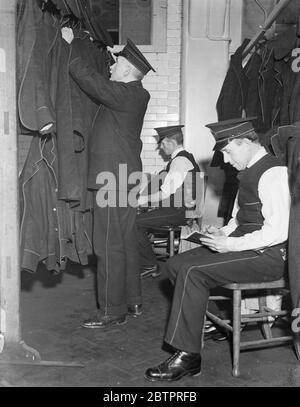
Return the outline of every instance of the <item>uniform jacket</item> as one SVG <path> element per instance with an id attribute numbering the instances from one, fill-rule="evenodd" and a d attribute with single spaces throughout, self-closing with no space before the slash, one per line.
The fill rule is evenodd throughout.
<path id="1" fill-rule="evenodd" d="M 274 149 L 281 154 L 282 160 L 285 156 L 288 167 L 289 175 L 289 181 L 291 193 L 291 205 L 289 230 L 288 253 L 288 266 L 289 282 L 293 309 L 299 310 L 294 315 L 292 312 L 292 317 L 297 318 L 299 314 L 300 304 L 300 261 L 299 250 L 300 228 L 300 168 L 299 164 L 300 156 L 300 127 L 299 122 L 293 125 L 280 127 L 277 134 L 272 139 Z M 294 341 L 296 341 L 298 348 L 300 345 L 300 332 L 294 332 Z"/>
<path id="2" fill-rule="evenodd" d="M 293 307 L 300 307 L 300 261 L 299 250 L 300 228 L 300 168 L 299 164 L 300 154 L 300 125 L 295 124 L 293 125 L 279 127 L 276 134 L 271 139 L 272 146 L 275 153 L 288 167 L 290 191 L 291 191 L 291 207 L 289 231 L 288 259 L 289 271 L 289 278 Z"/>
<path id="3" fill-rule="evenodd" d="M 72 210 L 67 202 L 57 199 L 57 147 L 55 137 L 51 136 L 34 136 L 31 145 L 20 179 L 21 227 L 20 233 L 21 247 L 21 268 L 35 273 L 39 261 L 43 261 L 48 270 L 60 271 L 64 270 L 67 259 L 84 264 L 88 264 L 88 255 L 92 253 L 91 243 L 91 214 Z"/>
<path id="4" fill-rule="evenodd" d="M 74 79 L 87 94 L 102 105 L 95 120 L 89 144 L 88 188 L 97 189 L 105 183 L 96 184 L 97 174 L 108 171 L 115 175 L 117 182 L 116 189 L 128 190 L 128 186 L 119 183 L 119 164 L 127 164 L 127 174 L 137 171 L 142 171 L 142 165 L 140 156 L 142 147 L 140 136 L 143 124 L 144 117 L 150 97 L 148 91 L 143 88 L 141 81 L 134 81 L 127 83 L 110 81 L 82 60 L 78 55 L 78 51 L 74 46 L 70 66 L 70 72 Z"/>
<path id="5" fill-rule="evenodd" d="M 63 270 L 66 258 L 86 264 L 86 238 L 84 232 L 88 206 L 86 193 L 87 189 L 87 166 L 88 153 L 87 148 L 94 118 L 99 106 L 84 93 L 69 75 L 70 48 L 61 37 L 59 21 L 48 13 L 42 13 L 35 0 L 20 0 L 18 4 L 18 85 L 19 116 L 24 129 L 34 136 L 30 150 L 20 178 L 22 207 L 21 251 L 22 267 L 35 272 L 38 261 L 44 261 L 49 269 Z M 91 65 L 108 77 L 105 51 L 100 49 L 91 42 L 87 33 L 75 32 L 75 41 L 78 45 L 78 49 L 89 61 Z M 48 123 L 53 125 L 46 131 L 40 131 Z M 38 202 L 44 203 L 38 208 Z M 59 228 L 59 234 L 55 231 Z"/>

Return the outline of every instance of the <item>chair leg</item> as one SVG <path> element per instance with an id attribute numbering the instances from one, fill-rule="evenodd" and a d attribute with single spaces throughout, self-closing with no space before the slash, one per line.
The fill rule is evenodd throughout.
<path id="1" fill-rule="evenodd" d="M 170 252 L 169 256 L 171 257 L 174 256 L 174 239 L 175 233 L 174 235 L 174 230 L 170 230 L 169 234 L 169 238 Z"/>
<path id="2" fill-rule="evenodd" d="M 270 325 L 270 320 L 269 322 L 268 317 L 265 317 L 263 321 L 261 326 L 262 332 L 265 338 L 265 339 L 269 339 L 273 337 Z M 259 311 L 262 312 L 266 311 L 267 306 L 266 297 L 264 296 L 262 296 L 258 298 L 259 304 Z"/>
<path id="3" fill-rule="evenodd" d="M 234 377 L 238 377 L 240 374 L 239 367 L 240 345 L 240 337 L 241 315 L 241 290 L 234 290 L 233 295 L 233 369 L 232 373 Z"/>

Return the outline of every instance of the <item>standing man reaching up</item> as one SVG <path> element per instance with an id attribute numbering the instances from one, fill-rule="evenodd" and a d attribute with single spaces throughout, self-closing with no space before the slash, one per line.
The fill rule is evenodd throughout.
<path id="1" fill-rule="evenodd" d="M 111 79 L 107 79 L 87 65 L 76 53 L 74 46 L 70 63 L 70 73 L 79 86 L 92 98 L 102 104 L 94 123 L 92 135 L 89 144 L 88 188 L 94 190 L 94 205 L 93 238 L 94 253 L 97 257 L 97 278 L 98 300 L 100 308 L 95 317 L 83 322 L 83 328 L 101 328 L 126 322 L 126 316 L 128 312 L 134 315 L 140 314 L 142 301 L 140 276 L 136 265 L 139 261 L 137 253 L 136 231 L 135 227 L 136 207 L 128 203 L 124 206 L 124 198 L 128 198 L 129 186 L 124 184 L 120 180 L 120 174 L 126 167 L 128 175 L 142 171 L 142 165 L 140 156 L 142 147 L 140 136 L 147 107 L 150 97 L 148 91 L 143 88 L 141 81 L 150 70 L 155 71 L 133 42 L 128 39 L 126 46 L 118 53 L 116 62 L 111 68 Z M 63 38 L 71 45 L 73 38 L 73 31 L 65 27 L 62 31 Z M 106 203 L 97 198 L 97 192 L 100 188 L 105 190 L 111 198 Z M 106 182 L 105 174 L 113 175 L 115 185 Z"/>

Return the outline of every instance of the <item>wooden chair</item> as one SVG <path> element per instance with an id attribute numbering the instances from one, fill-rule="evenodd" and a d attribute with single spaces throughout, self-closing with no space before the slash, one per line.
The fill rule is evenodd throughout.
<path id="1" fill-rule="evenodd" d="M 163 254 L 160 253 L 156 255 L 158 259 L 163 260 L 173 256 L 178 252 L 180 241 L 181 226 L 192 225 L 195 221 L 200 227 L 204 210 L 205 199 L 207 184 L 207 176 L 204 172 L 200 172 L 198 179 L 198 189 L 202 190 L 198 194 L 196 202 L 196 208 L 191 210 L 186 210 L 186 220 L 185 224 L 176 226 L 165 225 L 161 226 L 155 226 L 149 230 L 152 235 L 151 241 L 155 249 L 156 248 L 165 248 L 166 252 Z"/>
<path id="2" fill-rule="evenodd" d="M 180 226 L 173 226 L 165 225 L 159 227 L 151 228 L 150 233 L 152 234 L 151 241 L 155 249 L 164 248 L 166 253 L 157 253 L 156 256 L 158 259 L 163 260 L 173 256 L 177 253 L 179 247 L 180 239 L 180 233 L 181 229 Z"/>
<path id="3" fill-rule="evenodd" d="M 286 293 L 288 289 L 286 281 L 282 279 L 270 282 L 256 283 L 236 283 L 228 284 L 223 287 L 232 294 L 228 296 L 210 296 L 209 300 L 233 300 L 232 320 L 224 320 L 207 311 L 206 315 L 211 321 L 228 331 L 232 334 L 232 346 L 233 368 L 232 372 L 233 376 L 238 377 L 240 373 L 239 365 L 240 351 L 248 349 L 261 348 L 286 344 L 293 341 L 293 335 L 273 337 L 272 330 L 269 317 L 274 317 L 278 316 L 282 317 L 288 315 L 288 311 L 284 310 L 280 311 L 273 311 L 268 308 L 266 302 L 266 290 L 270 291 L 279 290 Z M 264 338 L 255 340 L 241 341 L 241 325 L 256 322 L 261 324 L 262 331 Z M 254 290 L 259 301 L 259 312 L 252 314 L 241 314 L 241 297 L 248 294 Z M 296 350 L 297 357 L 299 358 L 299 344 L 294 343 Z"/>

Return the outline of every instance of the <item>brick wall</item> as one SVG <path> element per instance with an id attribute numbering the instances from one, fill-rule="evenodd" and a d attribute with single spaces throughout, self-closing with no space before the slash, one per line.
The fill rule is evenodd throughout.
<path id="1" fill-rule="evenodd" d="M 180 91 L 181 69 L 182 14 L 182 0 L 168 0 L 167 19 L 167 49 L 165 53 L 146 53 L 146 57 L 156 70 L 156 73 L 151 73 L 147 75 L 143 82 L 144 86 L 150 93 L 151 97 L 145 119 L 142 134 L 143 148 L 142 153 L 143 171 L 150 173 L 160 170 L 165 164 L 157 149 L 156 134 L 154 128 L 163 126 L 179 124 L 180 116 Z"/>
<path id="2" fill-rule="evenodd" d="M 150 93 L 151 97 L 145 119 L 142 134 L 143 148 L 142 152 L 143 170 L 146 172 L 154 172 L 160 170 L 165 164 L 158 151 L 154 128 L 163 126 L 179 124 L 180 100 L 180 84 L 181 62 L 182 6 L 182 0 L 168 0 L 167 19 L 167 50 L 163 53 L 145 53 L 146 57 L 156 70 L 156 74 L 151 71 L 146 77 L 143 82 L 144 86 Z M 31 137 L 21 135 L 19 138 L 19 166 L 21 170 L 25 161 L 29 148 Z"/>

